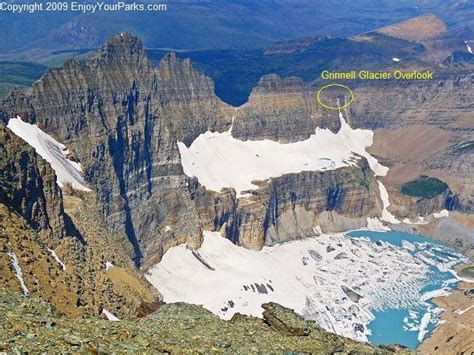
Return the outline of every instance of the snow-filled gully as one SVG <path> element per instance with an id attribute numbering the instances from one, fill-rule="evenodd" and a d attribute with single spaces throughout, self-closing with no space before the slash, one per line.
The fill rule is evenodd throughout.
<path id="1" fill-rule="evenodd" d="M 9 119 L 7 127 L 16 135 L 35 149 L 36 153 L 48 162 L 56 173 L 58 186 L 62 187 L 66 184 L 71 184 L 74 189 L 86 191 L 92 191 L 86 185 L 81 174 L 82 170 L 79 163 L 72 161 L 67 158 L 68 151 L 65 146 L 44 132 L 36 125 L 29 124 L 18 117 Z"/>

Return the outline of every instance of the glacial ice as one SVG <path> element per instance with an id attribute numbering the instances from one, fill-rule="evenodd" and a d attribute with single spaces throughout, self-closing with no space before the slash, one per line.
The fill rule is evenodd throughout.
<path id="1" fill-rule="evenodd" d="M 425 262 L 418 257 L 425 245 L 417 244 L 417 254 L 413 255 L 411 250 L 384 242 L 375 243 L 367 238 L 350 238 L 343 234 L 327 235 L 295 241 L 264 248 L 260 251 L 248 250 L 235 245 L 216 232 L 204 232 L 204 244 L 197 252 L 209 267 L 204 266 L 185 245 L 176 246 L 167 251 L 161 262 L 147 272 L 146 278 L 162 292 L 165 302 L 187 302 L 202 305 L 224 319 L 229 319 L 237 312 L 257 316 L 262 316 L 261 303 L 274 301 L 292 309 L 310 319 L 315 320 L 326 329 L 351 338 L 365 341 L 370 332 L 367 326 L 374 318 L 372 312 L 390 308 L 414 308 L 425 304 L 427 297 L 438 295 L 442 291 L 420 294 L 433 261 Z M 342 288 L 349 288 L 363 297 L 357 302 L 351 301 Z"/>

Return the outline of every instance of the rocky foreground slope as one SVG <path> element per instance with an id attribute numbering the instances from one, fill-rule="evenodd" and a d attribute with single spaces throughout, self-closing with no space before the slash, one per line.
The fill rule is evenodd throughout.
<path id="1" fill-rule="evenodd" d="M 160 309 L 148 317 L 133 321 L 124 321 L 114 322 L 88 319 L 72 321 L 59 317 L 48 305 L 33 298 L 25 298 L 16 294 L 9 294 L 1 290 L 0 295 L 0 351 L 41 352 L 97 352 L 184 353 L 279 353 L 361 354 L 381 354 L 410 353 L 398 347 L 385 347 L 381 348 L 343 338 L 327 332 L 312 322 L 307 321 L 292 311 L 276 304 L 270 303 L 264 305 L 264 320 L 237 314 L 231 321 L 224 321 L 202 307 L 180 303 L 163 305 Z"/>

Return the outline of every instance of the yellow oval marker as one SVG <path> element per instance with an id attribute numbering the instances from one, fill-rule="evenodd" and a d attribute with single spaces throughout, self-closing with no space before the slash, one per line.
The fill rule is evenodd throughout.
<path id="1" fill-rule="evenodd" d="M 320 105 L 327 109 L 334 110 L 338 110 L 346 108 L 352 104 L 354 100 L 355 97 L 353 92 L 350 88 L 346 86 L 341 84 L 333 83 L 334 84 L 329 84 L 322 87 L 321 87 L 317 93 L 317 100 Z M 329 106 L 322 102 L 320 96 L 322 91 L 326 89 L 332 87 L 336 87 L 340 87 L 346 90 L 350 93 L 351 97 L 350 99 L 345 105 L 341 106 Z"/>

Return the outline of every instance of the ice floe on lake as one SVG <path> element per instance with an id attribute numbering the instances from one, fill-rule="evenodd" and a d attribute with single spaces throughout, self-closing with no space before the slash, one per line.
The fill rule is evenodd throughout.
<path id="1" fill-rule="evenodd" d="M 341 234 L 327 235 L 295 241 L 264 248 L 260 251 L 248 250 L 235 245 L 215 232 L 205 232 L 204 242 L 201 248 L 195 251 L 189 250 L 183 245 L 171 248 L 164 256 L 161 262 L 149 270 L 146 277 L 152 284 L 159 288 L 166 302 L 182 301 L 201 305 L 225 319 L 229 319 L 237 312 L 257 316 L 262 316 L 261 304 L 272 301 L 293 309 L 307 318 L 316 321 L 327 330 L 359 340 L 366 340 L 370 334 L 369 323 L 374 320 L 374 312 L 386 309 L 415 309 L 426 306 L 427 291 L 422 291 L 436 262 L 426 260 L 439 257 L 427 252 L 428 247 L 422 243 L 411 242 L 403 247 L 384 241 L 374 241 L 364 237 L 354 238 Z M 417 331 L 422 328 L 418 320 Z M 418 257 L 421 252 L 425 259 Z"/>

